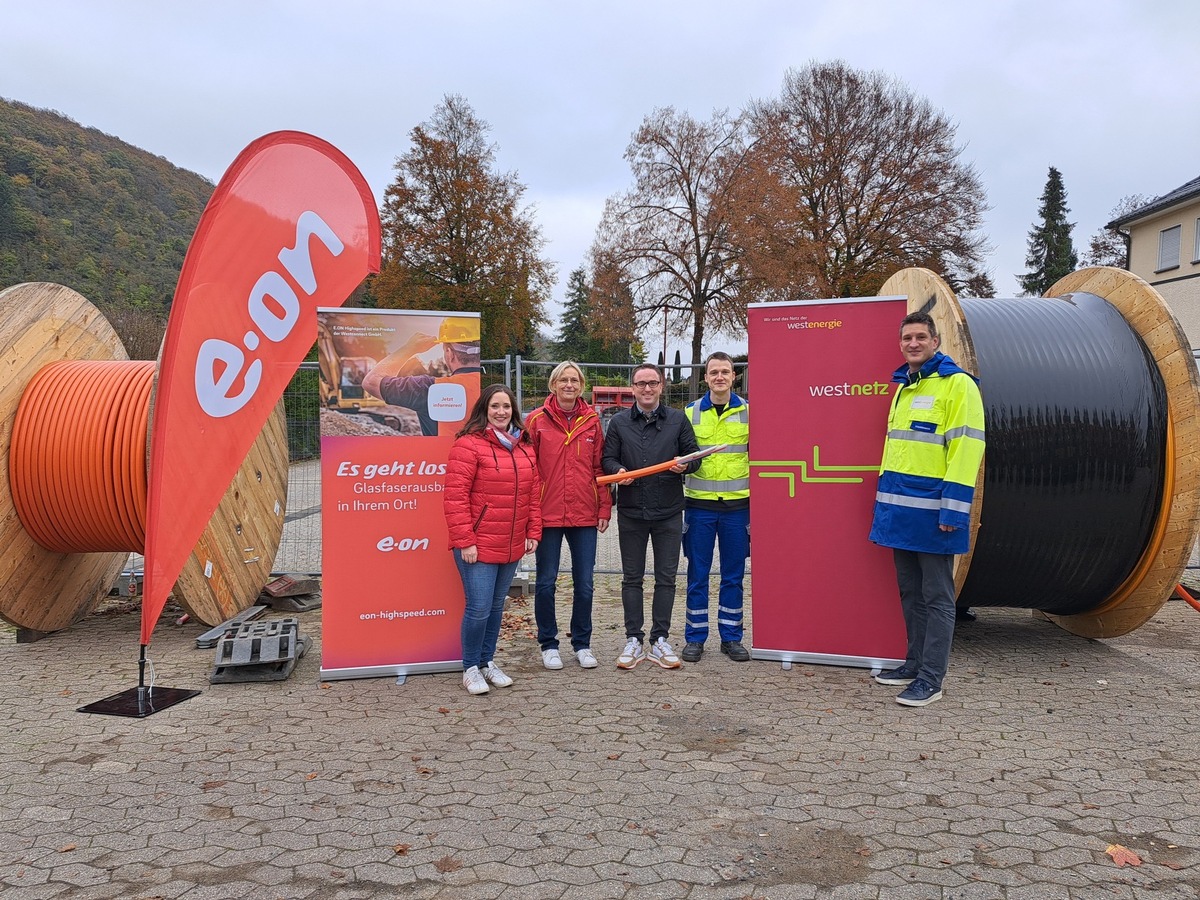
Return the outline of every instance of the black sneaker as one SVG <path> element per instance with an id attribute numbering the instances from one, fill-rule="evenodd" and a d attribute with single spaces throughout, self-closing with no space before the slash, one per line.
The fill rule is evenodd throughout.
<path id="1" fill-rule="evenodd" d="M 750 655 L 741 642 L 735 641 L 722 641 L 720 647 L 721 652 L 727 655 L 731 660 L 740 662 L 749 660 Z"/>
<path id="2" fill-rule="evenodd" d="M 922 679 L 918 678 L 914 681 L 901 693 L 896 698 L 896 702 L 902 705 L 913 707 L 925 706 L 942 698 L 943 694 L 942 690 L 934 687 Z"/>
<path id="3" fill-rule="evenodd" d="M 703 644 L 696 642 L 687 642 L 682 652 L 681 659 L 685 662 L 693 663 L 697 662 L 701 659 L 703 651 Z"/>
<path id="4" fill-rule="evenodd" d="M 883 671 L 873 677 L 878 684 L 886 685 L 901 686 L 906 686 L 912 683 L 916 678 L 916 672 L 902 666 L 892 669 Z"/>

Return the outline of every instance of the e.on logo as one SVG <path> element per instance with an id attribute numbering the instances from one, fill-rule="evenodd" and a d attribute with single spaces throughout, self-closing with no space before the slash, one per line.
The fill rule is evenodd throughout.
<path id="1" fill-rule="evenodd" d="M 279 271 L 272 269 L 262 273 L 251 290 L 245 307 L 252 326 L 242 337 L 242 347 L 221 338 L 209 338 L 202 343 L 195 363 L 195 390 L 200 407 L 212 418 L 222 418 L 240 411 L 253 397 L 261 382 L 263 362 L 254 356 L 262 340 L 278 343 L 288 338 L 299 319 L 301 310 L 298 295 Z M 305 210 L 297 219 L 295 247 L 281 249 L 277 258 L 287 272 L 309 297 L 316 291 L 317 283 L 310 251 L 310 238 L 316 236 L 335 258 L 343 252 L 344 244 L 317 213 Z M 240 376 L 244 378 L 242 391 L 232 396 L 228 393 Z M 249 366 L 243 348 L 252 355 Z"/>
<path id="2" fill-rule="evenodd" d="M 377 549 L 384 552 L 397 551 L 401 552 L 408 551 L 429 550 L 429 538 L 403 538 L 398 540 L 390 536 L 386 536 L 377 542 Z"/>

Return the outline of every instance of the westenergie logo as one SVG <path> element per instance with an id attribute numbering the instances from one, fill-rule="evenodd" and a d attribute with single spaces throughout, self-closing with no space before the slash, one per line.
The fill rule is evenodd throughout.
<path id="1" fill-rule="evenodd" d="M 844 383 L 833 385 L 810 385 L 809 390 L 812 397 L 874 396 L 885 395 L 889 393 L 890 383 L 877 383 L 855 384 Z"/>
<path id="2" fill-rule="evenodd" d="M 786 329 L 793 330 L 824 329 L 835 329 L 840 328 L 843 324 L 841 320 L 833 320 L 811 321 L 806 319 L 798 322 L 791 322 L 786 325 Z"/>

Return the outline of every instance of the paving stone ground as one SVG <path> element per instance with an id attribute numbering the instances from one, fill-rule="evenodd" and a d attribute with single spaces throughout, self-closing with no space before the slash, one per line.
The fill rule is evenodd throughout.
<path id="1" fill-rule="evenodd" d="M 548 672 L 521 622 L 530 605 L 518 601 L 497 660 L 517 679 L 514 687 L 471 698 L 453 674 L 320 683 L 320 612 L 301 614 L 301 628 L 316 644 L 286 682 L 209 685 L 213 651 L 193 649 L 202 626 L 177 626 L 165 615 L 150 646 L 158 685 L 204 689 L 200 696 L 143 720 L 79 714 L 76 707 L 136 684 L 138 613 L 120 607 L 34 644 L 17 644 L 10 628 L 0 639 L 0 894 L 6 900 L 45 898 L 329 898 L 944 898 L 1143 898 L 1153 900 L 1200 897 L 1200 613 L 1175 600 L 1135 634 L 1106 642 L 1076 638 L 1022 610 L 985 609 L 958 633 L 944 700 L 923 709 L 904 709 L 862 669 L 727 660 L 711 645 L 701 661 L 670 672 L 645 663 L 629 673 L 613 667 L 622 639 L 617 578 L 600 578 L 593 645 L 603 665 Z M 1113 844 L 1129 849 L 1142 864 L 1117 866 Z"/>

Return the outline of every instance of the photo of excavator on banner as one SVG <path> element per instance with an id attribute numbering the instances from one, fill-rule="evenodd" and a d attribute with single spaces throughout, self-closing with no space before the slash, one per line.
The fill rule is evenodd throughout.
<path id="1" fill-rule="evenodd" d="M 399 432 L 404 430 L 402 418 L 381 399 L 363 391 L 362 379 L 376 365 L 377 360 L 370 356 L 341 356 L 337 350 L 337 343 L 324 325 L 318 324 L 318 337 L 320 368 L 320 401 L 323 407 L 348 415 L 364 417 Z"/>

